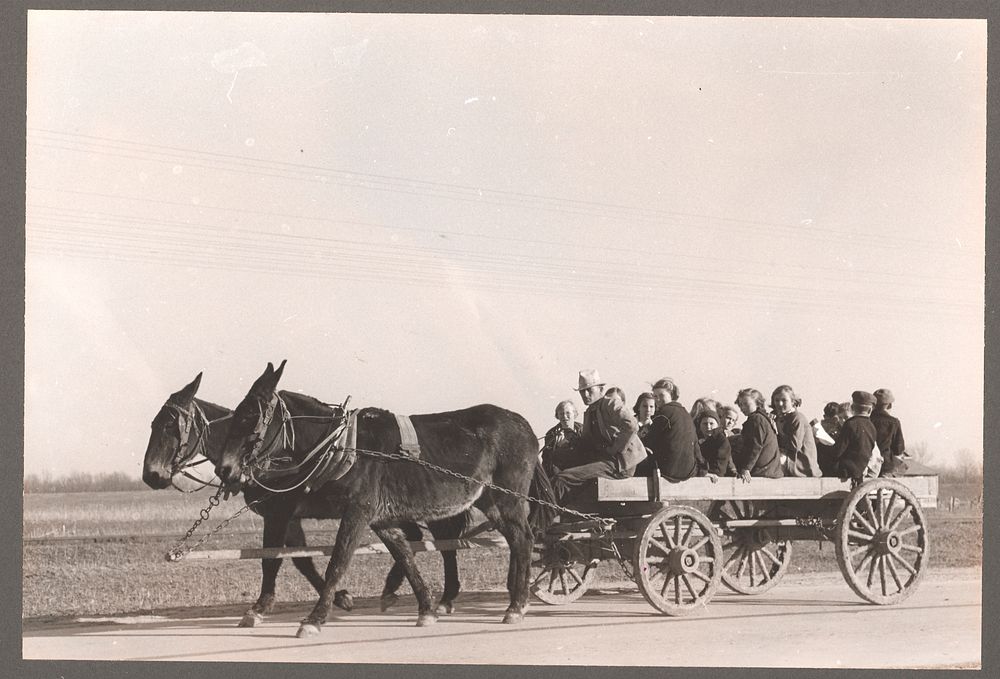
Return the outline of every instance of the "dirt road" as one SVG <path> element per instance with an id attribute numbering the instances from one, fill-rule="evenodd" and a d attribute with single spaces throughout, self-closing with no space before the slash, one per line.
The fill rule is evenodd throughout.
<path id="1" fill-rule="evenodd" d="M 308 612 L 311 603 L 281 604 L 262 626 L 250 630 L 234 627 L 245 606 L 218 609 L 189 609 L 127 619 L 99 619 L 45 623 L 24 623 L 23 658 L 199 661 L 435 663 L 786 667 L 920 667 L 975 666 L 981 661 L 981 576 L 977 570 L 930 571 L 917 593 L 898 607 L 871 606 L 856 598 L 838 574 L 789 576 L 773 591 L 753 598 L 720 591 L 701 615 L 674 619 L 656 614 L 633 587 L 595 590 L 571 605 L 554 607 L 534 602 L 521 626 L 500 625 L 507 598 L 503 592 L 463 593 L 458 611 L 427 628 L 415 627 L 415 604 L 411 596 L 387 613 L 379 613 L 376 600 L 360 600 L 355 610 L 327 623 L 318 639 L 295 639 L 298 620 Z"/>

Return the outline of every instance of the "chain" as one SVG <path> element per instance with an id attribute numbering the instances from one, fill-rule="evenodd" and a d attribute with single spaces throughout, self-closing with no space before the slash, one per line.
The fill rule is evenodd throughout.
<path id="1" fill-rule="evenodd" d="M 221 486 L 216 493 L 210 498 L 208 507 L 201 510 L 199 516 L 185 534 L 166 554 L 167 561 L 176 562 L 180 560 L 187 554 L 195 550 L 238 517 L 259 503 L 269 498 L 273 493 L 269 493 L 247 504 L 231 516 L 221 522 L 213 529 L 201 537 L 197 542 L 190 546 L 184 544 L 189 540 L 201 523 L 208 520 L 211 510 L 220 504 L 220 496 L 225 491 Z M 228 499 L 228 492 L 225 498 Z"/>
<path id="2" fill-rule="evenodd" d="M 622 556 L 616 543 L 612 538 L 610 542 L 613 553 L 621 568 L 624 574 L 628 580 L 634 580 L 634 574 L 633 574 L 626 558 Z"/>
<path id="3" fill-rule="evenodd" d="M 405 454 L 361 449 L 355 447 L 355 452 L 374 457 L 395 460 L 409 461 L 458 479 L 471 482 L 518 498 L 587 520 L 596 522 L 601 533 L 607 530 L 611 522 L 597 515 L 585 513 L 566 508 L 560 505 L 499 486 L 490 482 L 480 480 L 440 466 L 419 458 L 415 458 Z"/>

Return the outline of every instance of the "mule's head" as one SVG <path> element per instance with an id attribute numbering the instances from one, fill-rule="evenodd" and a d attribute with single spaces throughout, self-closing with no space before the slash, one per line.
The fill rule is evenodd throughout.
<path id="1" fill-rule="evenodd" d="M 269 361 L 263 374 L 255 380 L 246 396 L 234 411 L 232 424 L 216 465 L 216 474 L 224 486 L 231 488 L 238 487 L 242 473 L 247 462 L 255 459 L 266 451 L 262 449 L 274 438 L 267 433 L 273 427 L 281 427 L 281 422 L 274 419 L 277 401 L 277 386 L 285 365 L 284 360 L 276 370 Z"/>
<path id="2" fill-rule="evenodd" d="M 196 408 L 194 397 L 200 385 L 202 376 L 200 372 L 193 381 L 182 389 L 170 396 L 152 421 L 150 438 L 145 452 L 142 478 L 147 485 L 155 489 L 161 489 L 169 486 L 174 472 L 183 461 L 195 453 L 191 448 L 191 436 L 196 415 Z"/>

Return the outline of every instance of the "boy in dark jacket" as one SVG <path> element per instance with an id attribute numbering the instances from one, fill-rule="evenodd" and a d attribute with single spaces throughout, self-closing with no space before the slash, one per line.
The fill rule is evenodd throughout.
<path id="1" fill-rule="evenodd" d="M 869 416 L 876 401 L 872 394 L 862 391 L 855 391 L 852 395 L 852 411 L 854 415 L 845 422 L 838 433 L 833 452 L 836 463 L 838 476 L 843 480 L 851 479 L 856 487 L 862 482 L 876 444 L 877 432 Z"/>
<path id="2" fill-rule="evenodd" d="M 736 404 L 747 418 L 743 426 L 735 464 L 738 476 L 747 484 L 753 476 L 773 478 L 783 478 L 776 431 L 765 408 L 766 403 L 762 394 L 758 390 L 747 388 L 738 393 Z"/>
<path id="3" fill-rule="evenodd" d="M 718 414 L 714 411 L 704 410 L 695 417 L 694 423 L 699 436 L 699 441 L 701 456 L 706 466 L 704 473 L 719 476 L 736 476 L 735 469 L 731 457 L 731 448 Z"/>
<path id="4" fill-rule="evenodd" d="M 657 468 L 662 477 L 672 481 L 681 481 L 698 475 L 704 466 L 693 421 L 687 410 L 678 402 L 679 390 L 671 378 L 662 378 L 653 385 L 652 392 L 657 403 L 657 407 L 644 439 L 645 444 L 652 455 L 640 464 L 636 471 L 636 475 L 651 475 Z"/>
<path id="5" fill-rule="evenodd" d="M 873 392 L 876 402 L 874 410 L 870 417 L 876 431 L 876 442 L 884 458 L 884 462 L 880 475 L 884 477 L 899 476 L 904 474 L 908 467 L 905 458 L 905 445 L 901 429 L 900 421 L 888 412 L 894 402 L 894 397 L 890 389 L 880 388 Z"/>

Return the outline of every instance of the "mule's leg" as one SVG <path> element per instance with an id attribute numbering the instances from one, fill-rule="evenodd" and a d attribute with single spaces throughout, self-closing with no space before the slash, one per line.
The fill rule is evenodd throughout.
<path id="1" fill-rule="evenodd" d="M 457 554 L 455 550 L 441 551 L 444 570 L 444 589 L 440 600 L 436 608 L 436 614 L 451 614 L 454 610 L 454 602 L 460 592 L 461 586 L 458 573 Z M 466 527 L 467 521 L 466 513 L 457 516 L 428 523 L 428 527 L 436 540 L 453 539 L 460 538 Z"/>
<path id="2" fill-rule="evenodd" d="M 532 532 L 527 519 L 528 509 L 526 501 L 502 494 L 484 507 L 485 513 L 508 542 L 510 557 L 507 584 L 510 599 L 510 604 L 503 619 L 503 623 L 512 624 L 521 622 L 527 607 L 528 585 L 532 544 Z"/>
<path id="3" fill-rule="evenodd" d="M 359 506 L 353 506 L 345 512 L 341 519 L 334 547 L 325 574 L 325 581 L 318 600 L 310 614 L 301 623 L 297 634 L 298 638 L 316 636 L 328 616 L 333 602 L 336 586 L 345 574 L 353 557 L 354 552 L 371 520 L 371 512 Z"/>
<path id="4" fill-rule="evenodd" d="M 403 565 L 395 559 L 392 567 L 387 575 L 380 601 L 380 607 L 383 612 L 387 610 L 395 604 L 398 600 L 397 592 L 402 584 L 405 574 Z M 412 541 L 416 541 L 422 539 L 422 533 L 419 527 L 415 523 L 409 522 L 405 522 L 398 525 L 403 531 L 407 540 Z"/>
<path id="5" fill-rule="evenodd" d="M 432 610 L 430 593 L 416 566 L 415 558 L 408 542 L 406 533 L 399 525 L 376 524 L 371 528 L 387 547 L 397 564 L 401 565 L 405 575 L 411 586 L 418 602 L 418 617 L 417 626 L 427 626 L 437 621 L 437 614 Z"/>
<path id="6" fill-rule="evenodd" d="M 319 594 L 324 584 L 324 580 L 316 568 L 315 563 L 312 557 L 293 557 L 292 560 L 297 569 L 302 573 Z M 286 532 L 285 547 L 306 547 L 307 545 L 300 518 L 291 518 Z M 334 605 L 344 610 L 349 611 L 353 609 L 353 599 L 347 590 L 338 590 L 334 598 Z"/>
<path id="7" fill-rule="evenodd" d="M 238 625 L 240 627 L 253 627 L 262 622 L 265 615 L 272 610 L 275 600 L 275 590 L 276 578 L 282 562 L 281 558 L 273 558 L 261 560 L 262 576 L 260 593 L 257 601 L 244 615 Z M 279 510 L 271 511 L 263 515 L 264 526 L 263 533 L 263 548 L 285 546 L 286 534 L 291 517 L 291 512 Z"/>

